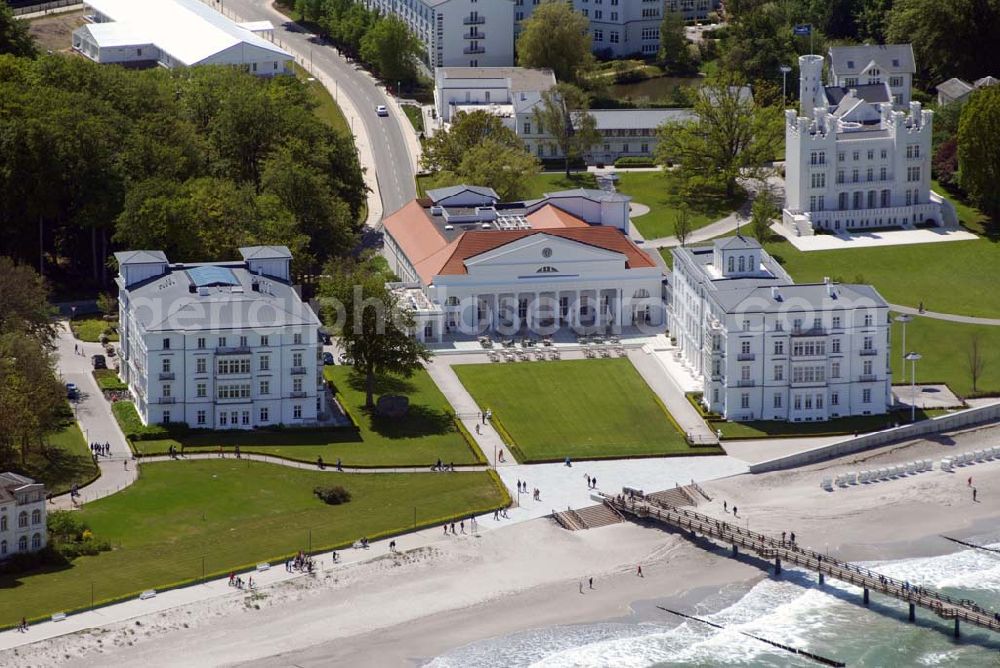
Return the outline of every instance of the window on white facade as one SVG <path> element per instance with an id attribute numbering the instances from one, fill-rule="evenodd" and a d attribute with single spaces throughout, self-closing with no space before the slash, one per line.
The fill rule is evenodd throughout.
<path id="1" fill-rule="evenodd" d="M 207 384 L 202 382 L 196 384 L 196 398 L 205 398 L 207 395 Z"/>
<path id="2" fill-rule="evenodd" d="M 260 338 L 260 346 L 265 347 L 269 346 L 269 337 L 266 335 L 262 335 Z"/>
<path id="3" fill-rule="evenodd" d="M 802 406 L 802 399 L 800 394 L 794 395 L 793 404 L 795 410 L 801 410 Z"/>
<path id="4" fill-rule="evenodd" d="M 302 334 L 300 333 L 296 333 L 294 334 L 293 335 L 293 344 L 297 345 L 302 343 Z"/>
<path id="5" fill-rule="evenodd" d="M 749 381 L 751 377 L 751 371 L 750 366 L 745 365 L 741 367 L 741 380 L 745 381 Z"/>
<path id="6" fill-rule="evenodd" d="M 862 394 L 862 403 L 866 404 L 871 403 L 871 389 L 863 389 Z"/>
<path id="7" fill-rule="evenodd" d="M 206 339 L 203 337 L 199 337 L 197 340 L 197 348 L 202 349 L 204 349 L 206 345 Z"/>
<path id="8" fill-rule="evenodd" d="M 839 393 L 835 392 L 831 394 L 831 406 L 838 406 L 839 404 Z"/>
<path id="9" fill-rule="evenodd" d="M 780 355 L 784 354 L 784 340 L 774 340 L 774 355 Z"/>
<path id="10" fill-rule="evenodd" d="M 750 321 L 748 320 L 743 320 L 742 327 L 743 325 L 743 331 L 749 331 L 750 327 Z"/>
<path id="11" fill-rule="evenodd" d="M 205 425 L 206 423 L 207 415 L 205 410 L 199 410 L 196 414 L 196 424 L 201 425 Z"/>
<path id="12" fill-rule="evenodd" d="M 782 408 L 782 394 L 776 392 L 773 397 L 773 406 L 776 410 Z"/>
<path id="13" fill-rule="evenodd" d="M 207 373 L 207 359 L 203 357 L 196 359 L 196 373 L 202 374 Z"/>
<path id="14" fill-rule="evenodd" d="M 293 419 L 301 419 L 302 415 L 302 406 L 297 404 L 293 406 Z"/>
<path id="15" fill-rule="evenodd" d="M 872 314 L 868 313 L 867 312 L 864 316 L 864 327 L 868 327 L 873 325 L 873 318 Z"/>
<path id="16" fill-rule="evenodd" d="M 161 393 L 163 397 L 171 397 L 171 384 L 163 384 L 161 387 Z"/>
<path id="17" fill-rule="evenodd" d="M 774 365 L 774 381 L 783 381 L 783 365 Z"/>
<path id="18" fill-rule="evenodd" d="M 840 362 L 831 362 L 831 371 L 830 376 L 835 379 L 840 378 Z"/>
<path id="19" fill-rule="evenodd" d="M 269 411 L 268 407 L 261 407 L 259 410 L 259 422 L 265 423 L 269 421 Z"/>
<path id="20" fill-rule="evenodd" d="M 269 355 L 264 355 L 260 357 L 259 363 L 259 367 L 260 371 L 269 371 L 269 359 L 270 361 Z"/>
<path id="21" fill-rule="evenodd" d="M 741 409 L 748 409 L 750 401 L 750 394 L 745 392 L 741 394 Z"/>
<path id="22" fill-rule="evenodd" d="M 259 383 L 259 395 L 269 395 L 269 380 L 261 380 Z"/>
<path id="23" fill-rule="evenodd" d="M 741 343 L 741 354 L 750 354 L 750 340 L 742 340 Z"/>
<path id="24" fill-rule="evenodd" d="M 872 368 L 873 370 L 873 365 L 871 360 L 865 360 L 863 364 L 863 375 L 870 375 L 873 373 Z"/>
<path id="25" fill-rule="evenodd" d="M 863 349 L 867 351 L 873 349 L 873 336 L 865 336 L 864 338 Z"/>

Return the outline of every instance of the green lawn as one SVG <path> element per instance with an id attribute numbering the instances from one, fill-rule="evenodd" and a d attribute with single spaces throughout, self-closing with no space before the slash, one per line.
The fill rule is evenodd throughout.
<path id="1" fill-rule="evenodd" d="M 30 618 L 90 605 L 92 588 L 97 602 L 202 577 L 202 572 L 218 575 L 263 561 L 279 561 L 297 551 L 345 546 L 364 536 L 371 538 L 411 530 L 415 525 L 429 525 L 506 505 L 509 500 L 493 473 L 349 474 L 321 473 L 232 459 L 145 464 L 138 482 L 122 492 L 86 505 L 79 515 L 99 539 L 109 540 L 116 549 L 95 556 L 78 558 L 68 566 L 20 577 L 0 576 L 4 604 L 0 608 L 0 624 L 12 624 L 23 616 Z M 311 493 L 316 485 L 343 485 L 354 497 L 345 505 L 329 506 Z M 405 537 L 399 546 L 407 548 Z"/>
<path id="2" fill-rule="evenodd" d="M 682 201 L 678 195 L 673 176 L 659 171 L 643 172 L 619 172 L 618 191 L 632 197 L 634 202 L 650 206 L 650 212 L 632 220 L 645 238 L 650 239 L 673 235 L 676 216 Z M 730 201 L 718 193 L 704 192 L 688 202 L 693 230 L 723 218 L 740 206 L 746 197 L 742 192 Z M 585 172 L 572 173 L 568 180 L 563 172 L 546 172 L 538 176 L 531 185 L 529 197 L 539 197 L 546 192 L 583 187 L 596 188 L 596 181 L 593 174 Z"/>
<path id="3" fill-rule="evenodd" d="M 401 105 L 401 107 L 414 129 L 418 134 L 424 131 L 422 112 L 420 107 L 410 104 Z"/>
<path id="4" fill-rule="evenodd" d="M 91 315 L 89 316 L 82 316 L 71 320 L 70 325 L 75 337 L 80 340 L 86 342 L 98 342 L 102 333 L 108 332 L 109 341 L 115 342 L 119 340 L 118 332 L 111 327 L 117 327 L 117 322 L 106 322 L 101 315 Z"/>
<path id="5" fill-rule="evenodd" d="M 587 458 L 603 458 L 651 455 L 679 455 L 707 451 L 690 448 L 659 401 L 627 358 L 532 363 L 459 365 L 452 368 L 482 408 L 489 408 L 521 452 L 519 458 L 527 462 Z"/>
<path id="6" fill-rule="evenodd" d="M 117 373 L 112 369 L 96 369 L 93 373 L 98 385 L 101 390 L 123 390 L 127 389 L 127 385 L 120 380 Z"/>
<path id="7" fill-rule="evenodd" d="M 306 70 L 298 64 L 294 63 L 295 74 L 300 80 L 304 81 L 312 93 L 314 100 L 317 105 L 314 111 L 317 117 L 336 130 L 348 136 L 352 135 L 347 119 L 333 97 L 320 80 L 315 78 Z"/>
<path id="8" fill-rule="evenodd" d="M 989 221 L 987 216 L 974 207 L 961 201 L 950 193 L 936 180 L 931 180 L 931 188 L 939 194 L 951 201 L 955 208 L 961 225 L 965 228 L 977 234 L 985 234 Z"/>
<path id="9" fill-rule="evenodd" d="M 74 483 L 83 486 L 98 475 L 98 468 L 94 461 L 88 445 L 77 423 L 69 416 L 61 428 L 48 436 L 44 448 L 30 450 L 25 466 L 21 466 L 19 456 L 12 466 L 14 471 L 26 475 L 46 484 L 48 494 L 58 495 L 69 491 Z"/>
<path id="10" fill-rule="evenodd" d="M 917 307 L 922 301 L 926 310 L 982 317 L 1000 317 L 1000 290 L 984 289 L 980 286 L 992 284 L 991 274 L 1000 268 L 1000 246 L 986 239 L 976 240 L 824 251 L 800 252 L 785 240 L 767 243 L 767 252 L 777 257 L 797 282 L 819 282 L 828 276 L 842 281 L 874 284 L 885 299 L 891 303 Z"/>
<path id="11" fill-rule="evenodd" d="M 179 449 L 216 451 L 221 444 L 228 451 L 239 445 L 242 451 L 275 455 L 314 463 L 319 455 L 330 465 L 340 458 L 345 466 L 387 467 L 398 466 L 430 466 L 440 459 L 444 462 L 467 465 L 485 462 L 479 450 L 472 447 L 459 431 L 452 418 L 450 406 L 424 369 L 417 372 L 410 378 L 384 377 L 378 380 L 376 397 L 386 393 L 402 394 L 410 398 L 410 413 L 399 421 L 370 416 L 364 409 L 363 382 L 349 366 L 325 366 L 324 377 L 333 382 L 359 426 L 357 431 L 345 428 L 320 430 L 248 431 L 237 430 L 194 433 L 171 439 L 134 441 L 134 447 L 142 454 L 164 454 L 172 444 Z"/>
<path id="12" fill-rule="evenodd" d="M 876 431 L 892 426 L 896 423 L 903 424 L 909 422 L 911 412 L 907 409 L 892 415 L 854 416 L 841 418 L 823 422 L 798 422 L 764 421 L 742 422 L 709 421 L 711 429 L 721 429 L 724 439 L 752 439 L 778 437 L 795 437 L 839 435 Z M 918 410 L 916 416 L 918 421 L 947 413 L 947 410 Z"/>

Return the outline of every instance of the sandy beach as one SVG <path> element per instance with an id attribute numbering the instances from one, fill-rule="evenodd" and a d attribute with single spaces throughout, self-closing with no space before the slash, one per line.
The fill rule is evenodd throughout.
<path id="1" fill-rule="evenodd" d="M 233 595 L 22 648 L 0 655 L 0 664 L 18 666 L 67 665 L 82 666 L 249 665 L 262 666 L 412 666 L 471 642 L 544 627 L 657 615 L 650 601 L 669 598 L 690 610 L 706 595 L 726 588 L 747 587 L 768 575 L 763 562 L 732 560 L 725 549 L 706 550 L 679 536 L 650 527 L 622 524 L 581 532 L 566 532 L 549 519 L 538 519 L 475 536 L 442 537 L 425 547 L 327 571 L 247 595 Z M 1000 461 L 977 464 L 948 473 L 935 470 L 902 479 L 826 492 L 820 488 L 821 478 L 842 472 L 945 456 L 993 444 L 999 431 L 993 428 L 895 446 L 794 471 L 735 476 L 703 485 L 713 500 L 699 505 L 698 511 L 724 518 L 723 502 L 754 530 L 767 532 L 796 531 L 798 542 L 848 560 L 877 560 L 945 554 L 959 548 L 939 536 L 967 537 L 995 524 L 1000 514 Z M 978 491 L 979 501 L 973 503 L 969 476 Z M 642 563 L 644 578 L 636 577 L 636 566 Z"/>

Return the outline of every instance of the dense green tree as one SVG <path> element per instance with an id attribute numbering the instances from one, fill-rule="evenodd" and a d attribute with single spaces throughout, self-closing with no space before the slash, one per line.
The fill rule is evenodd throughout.
<path id="1" fill-rule="evenodd" d="M 366 378 L 366 408 L 374 408 L 375 377 L 387 373 L 409 376 L 431 357 L 425 346 L 409 334 L 415 324 L 412 314 L 393 292 L 386 287 L 386 275 L 374 265 L 340 262 L 327 268 L 326 273 L 329 277 L 321 284 L 322 312 L 325 323 L 333 330 L 341 348 L 353 361 L 354 368 Z"/>
<path id="2" fill-rule="evenodd" d="M 996 225 L 1000 220 L 1000 140 L 1000 85 L 981 89 L 973 93 L 965 104 L 962 111 L 958 134 L 958 151 L 959 183 L 972 200 Z"/>
<path id="3" fill-rule="evenodd" d="M 778 208 L 770 191 L 764 187 L 756 196 L 751 206 L 750 233 L 759 243 L 764 244 L 771 236 L 770 226 L 779 213 Z"/>
<path id="4" fill-rule="evenodd" d="M 855 18 L 857 29 L 857 36 L 860 41 L 867 43 L 881 44 L 886 42 L 886 36 L 889 14 L 893 4 L 893 0 L 862 0 Z"/>
<path id="5" fill-rule="evenodd" d="M 730 197 L 736 194 L 738 177 L 761 178 L 766 174 L 766 165 L 772 161 L 780 146 L 781 136 L 781 122 L 776 110 L 757 106 L 736 79 L 720 79 L 705 85 L 699 92 L 693 109 L 694 120 L 667 123 L 659 128 L 656 156 L 659 164 L 677 166 L 675 171 L 689 193 L 704 188 L 721 188 Z"/>
<path id="6" fill-rule="evenodd" d="M 445 131 L 436 133 L 425 141 L 421 164 L 427 169 L 435 171 L 439 170 L 457 172 L 465 156 L 476 146 L 487 140 L 491 140 L 506 147 L 523 149 L 523 145 L 513 130 L 505 126 L 501 118 L 484 110 L 477 110 L 470 112 L 460 112 L 453 116 L 449 128 Z"/>
<path id="7" fill-rule="evenodd" d="M 12 10 L 6 3 L 0 3 L 0 54 L 12 54 L 16 56 L 36 56 L 37 49 L 28 29 L 29 24 L 14 17 Z"/>
<path id="8" fill-rule="evenodd" d="M 886 38 L 891 43 L 912 43 L 919 75 L 927 84 L 932 85 L 953 77 L 959 77 L 970 81 L 996 72 L 996 66 L 1000 58 L 1000 0 L 895 0 L 889 16 Z"/>
<path id="9" fill-rule="evenodd" d="M 593 62 L 588 19 L 573 9 L 571 4 L 557 0 L 548 0 L 534 9 L 532 15 L 522 23 L 522 29 L 516 44 L 518 64 L 524 67 L 551 69 L 559 82 L 575 82 L 579 80 L 579 75 L 589 69 Z"/>
<path id="10" fill-rule="evenodd" d="M 688 75 L 697 71 L 697 63 L 692 46 L 687 39 L 684 19 L 680 12 L 666 11 L 660 27 L 660 49 L 658 55 L 658 59 L 662 67 L 671 74 L 680 75 Z"/>
<path id="11" fill-rule="evenodd" d="M 780 66 L 794 64 L 797 60 L 796 48 L 789 19 L 782 6 L 772 2 L 768 2 L 740 14 L 729 24 L 726 37 L 723 42 L 721 62 L 725 69 L 752 82 L 762 79 L 781 80 Z"/>
<path id="12" fill-rule="evenodd" d="M 0 332 L 22 332 L 44 346 L 50 346 L 56 337 L 56 327 L 53 319 L 54 311 L 48 301 L 48 288 L 40 275 L 28 266 L 17 263 L 7 257 L 0 256 L 0 274 L 3 278 L 5 287 L 0 292 Z"/>
<path id="13" fill-rule="evenodd" d="M 422 51 L 422 45 L 403 20 L 393 15 L 380 18 L 365 34 L 361 41 L 361 57 L 375 68 L 377 73 L 390 85 L 398 83 L 409 83 L 416 80 L 417 65 Z"/>
<path id="14" fill-rule="evenodd" d="M 465 156 L 458 168 L 458 176 L 462 182 L 493 188 L 503 200 L 511 201 L 523 198 L 528 195 L 533 178 L 540 172 L 539 161 L 520 146 L 511 146 L 493 139 L 487 139 L 471 149 Z"/>
<path id="15" fill-rule="evenodd" d="M 570 84 L 559 84 L 553 88 L 542 93 L 540 102 L 533 111 L 533 119 L 538 131 L 548 135 L 547 144 L 559 151 L 564 157 L 565 173 L 569 178 L 571 162 L 581 158 L 602 139 L 594 118 L 588 111 L 589 99 L 580 89 Z"/>

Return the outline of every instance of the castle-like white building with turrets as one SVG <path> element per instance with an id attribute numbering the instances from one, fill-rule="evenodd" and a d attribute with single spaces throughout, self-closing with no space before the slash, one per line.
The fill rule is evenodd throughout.
<path id="1" fill-rule="evenodd" d="M 811 235 L 820 229 L 835 233 L 891 227 L 908 228 L 923 226 L 951 227 L 958 224 L 953 206 L 930 189 L 931 140 L 933 112 L 910 100 L 909 90 L 914 64 L 911 45 L 834 47 L 829 50 L 831 85 L 823 85 L 824 56 L 817 55 L 800 56 L 800 111 L 786 110 L 786 198 L 782 221 L 796 235 Z"/>

